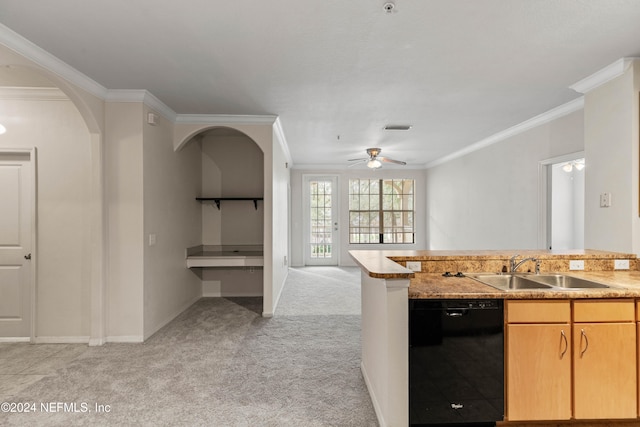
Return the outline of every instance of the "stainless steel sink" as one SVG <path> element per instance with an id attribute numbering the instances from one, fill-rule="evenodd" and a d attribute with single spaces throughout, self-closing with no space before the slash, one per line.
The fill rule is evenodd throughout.
<path id="1" fill-rule="evenodd" d="M 474 274 L 466 276 L 501 290 L 521 290 L 544 289 L 551 289 L 551 286 L 546 284 L 528 279 L 528 276 L 516 274 Z"/>
<path id="2" fill-rule="evenodd" d="M 501 290 L 511 291 L 520 290 L 567 290 L 598 289 L 611 288 L 611 286 L 585 279 L 561 274 L 532 274 L 520 273 L 512 274 L 508 273 L 504 274 L 493 274 L 480 273 L 476 274 L 467 274 L 468 277 Z"/>
<path id="3" fill-rule="evenodd" d="M 548 275 L 534 275 L 530 276 L 530 280 L 550 285 L 550 286 L 567 289 L 582 289 L 605 288 L 609 288 L 610 286 L 604 284 L 581 278 L 559 274 L 552 274 Z"/>

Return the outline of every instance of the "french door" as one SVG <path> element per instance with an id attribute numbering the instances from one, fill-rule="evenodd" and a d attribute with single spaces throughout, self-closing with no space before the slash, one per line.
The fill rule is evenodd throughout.
<path id="1" fill-rule="evenodd" d="M 306 176 L 303 178 L 305 209 L 305 265 L 338 265 L 338 254 L 339 250 L 338 239 L 338 207 L 337 176 Z"/>

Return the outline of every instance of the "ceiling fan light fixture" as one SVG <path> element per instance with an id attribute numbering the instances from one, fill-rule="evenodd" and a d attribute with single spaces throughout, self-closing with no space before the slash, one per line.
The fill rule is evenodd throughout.
<path id="1" fill-rule="evenodd" d="M 6 133 L 6 127 L 1 124 L 0 125 L 0 135 Z"/>
<path id="2" fill-rule="evenodd" d="M 369 160 L 367 163 L 367 167 L 373 169 L 377 169 L 382 167 L 382 163 L 377 159 L 374 158 L 374 159 Z"/>

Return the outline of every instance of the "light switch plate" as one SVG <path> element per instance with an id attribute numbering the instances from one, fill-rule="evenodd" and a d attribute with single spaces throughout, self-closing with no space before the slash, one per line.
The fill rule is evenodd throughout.
<path id="1" fill-rule="evenodd" d="M 584 260 L 570 260 L 569 267 L 570 270 L 584 270 Z"/>
<path id="2" fill-rule="evenodd" d="M 421 270 L 421 262 L 414 262 L 408 261 L 406 264 L 406 268 L 407 268 L 415 272 L 420 272 Z"/>
<path id="3" fill-rule="evenodd" d="M 629 260 L 615 260 L 614 263 L 614 269 L 617 270 L 628 270 L 629 268 Z"/>

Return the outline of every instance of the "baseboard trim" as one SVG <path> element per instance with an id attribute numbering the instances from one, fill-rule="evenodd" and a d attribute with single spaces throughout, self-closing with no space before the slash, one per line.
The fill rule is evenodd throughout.
<path id="1" fill-rule="evenodd" d="M 202 297 L 209 298 L 216 298 L 237 297 L 263 297 L 263 294 L 255 293 L 246 293 L 232 294 L 224 293 L 226 294 L 218 293 L 207 293 L 202 295 Z"/>
<path id="2" fill-rule="evenodd" d="M 90 340 L 90 336 L 37 336 L 34 342 L 37 344 L 88 344 Z"/>
<path id="3" fill-rule="evenodd" d="M 30 337 L 0 337 L 0 343 L 11 343 L 26 342 L 30 342 Z"/>
<path id="4" fill-rule="evenodd" d="M 142 343 L 144 340 L 142 336 L 108 336 L 106 340 L 106 342 L 117 343 Z"/>
<path id="5" fill-rule="evenodd" d="M 380 427 L 386 427 L 387 425 L 382 414 L 381 408 L 376 396 L 374 392 L 365 368 L 364 362 L 361 362 L 360 368 L 372 403 Z"/>

